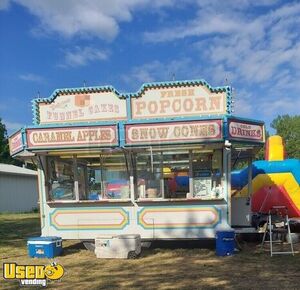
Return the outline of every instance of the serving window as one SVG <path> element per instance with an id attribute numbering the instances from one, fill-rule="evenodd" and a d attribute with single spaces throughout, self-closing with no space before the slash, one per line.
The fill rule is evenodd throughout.
<path id="1" fill-rule="evenodd" d="M 206 150 L 197 150 L 189 149 L 183 150 L 179 148 L 163 149 L 162 151 L 149 149 L 145 152 L 137 153 L 137 177 L 138 199 L 185 199 L 198 198 L 202 199 L 221 198 L 223 193 L 223 184 L 222 149 Z"/>
<path id="2" fill-rule="evenodd" d="M 124 154 L 121 153 L 117 154 L 102 154 L 94 158 L 84 157 L 80 158 L 85 161 L 88 169 L 88 200 L 97 200 L 120 199 L 130 199 L 129 184 L 129 175 L 127 162 Z"/>
<path id="3" fill-rule="evenodd" d="M 189 149 L 183 149 L 179 147 L 159 149 L 150 147 L 112 152 L 103 152 L 92 154 L 80 154 L 69 156 L 55 156 L 47 158 L 48 200 L 52 201 L 69 200 L 100 200 L 104 201 L 113 200 L 150 200 L 191 199 L 195 198 L 206 199 L 221 198 L 223 194 L 223 162 L 222 149 L 205 150 Z"/>
<path id="4" fill-rule="evenodd" d="M 129 168 L 124 154 L 122 152 L 118 154 L 109 154 L 83 155 L 74 155 L 71 157 L 66 158 L 62 157 L 48 157 L 47 160 L 48 172 L 47 176 L 48 180 L 48 200 L 52 201 L 69 200 L 105 200 L 128 199 L 130 198 L 129 187 Z"/>
<path id="5" fill-rule="evenodd" d="M 73 159 L 67 159 L 63 160 L 57 157 L 48 158 L 48 200 L 75 200 L 76 198 L 74 188 L 74 182 Z"/>

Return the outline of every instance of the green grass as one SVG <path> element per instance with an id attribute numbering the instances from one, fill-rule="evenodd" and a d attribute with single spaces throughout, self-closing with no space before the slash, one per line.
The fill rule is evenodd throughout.
<path id="1" fill-rule="evenodd" d="M 107 260 L 97 259 L 94 254 L 78 246 L 76 241 L 64 241 L 64 255 L 55 259 L 64 266 L 66 273 L 60 282 L 50 282 L 47 288 L 56 289 L 162 289 L 263 289 L 299 289 L 300 261 L 300 254 L 298 253 L 294 256 L 278 256 L 271 258 L 268 252 L 261 250 L 258 244 L 243 244 L 243 249 L 240 253 L 230 257 L 216 257 L 214 249 L 153 249 L 143 250 L 142 256 L 136 260 Z M 27 256 L 26 239 L 30 236 L 39 236 L 39 219 L 37 214 L 8 214 L 0 216 L 0 248 L 1 268 L 3 262 L 15 262 L 19 264 L 49 264 L 49 259 L 32 259 Z M 1 277 L 0 284 L 0 289 L 18 289 L 18 282 L 5 281 Z M 295 247 L 299 251 L 299 244 Z"/>

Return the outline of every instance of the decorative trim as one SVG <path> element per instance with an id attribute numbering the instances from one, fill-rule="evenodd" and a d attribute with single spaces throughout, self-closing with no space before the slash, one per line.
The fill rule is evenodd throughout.
<path id="1" fill-rule="evenodd" d="M 217 224 L 221 222 L 221 210 L 213 206 L 154 206 L 150 207 L 143 207 L 138 213 L 138 225 L 147 230 L 160 229 L 158 230 L 165 229 L 171 229 L 176 230 L 176 229 L 199 228 L 215 228 Z M 214 214 L 214 220 L 207 222 L 192 222 L 188 219 L 186 222 L 180 223 L 176 222 L 176 214 L 181 213 L 179 212 L 186 213 L 194 213 L 205 212 Z M 161 217 L 165 213 L 170 213 L 170 212 L 174 213 L 174 221 L 150 223 L 145 220 L 145 216 L 150 213 L 159 213 Z"/>
<path id="2" fill-rule="evenodd" d="M 213 93 L 217 93 L 226 92 L 227 101 L 226 106 L 226 112 L 231 115 L 232 111 L 232 96 L 231 98 L 232 91 L 230 86 L 225 86 L 213 87 L 204 80 L 200 79 L 198 80 L 188 80 L 176 81 L 162 82 L 144 83 L 137 92 L 133 93 L 121 93 L 112 86 L 102 86 L 88 87 L 70 88 L 58 89 L 53 92 L 50 97 L 46 98 L 37 98 L 32 101 L 33 122 L 36 126 L 40 123 L 39 108 L 39 103 L 51 104 L 58 96 L 71 94 L 90 93 L 114 92 L 119 99 L 127 99 L 127 107 L 130 107 L 130 98 L 138 98 L 143 96 L 147 90 L 154 89 L 169 88 L 173 88 L 185 86 L 198 86 L 200 85 L 206 87 L 209 91 Z M 127 109 L 128 119 L 132 119 L 131 118 L 130 110 Z"/>
<path id="3" fill-rule="evenodd" d="M 125 228 L 129 223 L 129 213 L 122 208 L 108 207 L 103 208 L 98 207 L 96 208 L 57 208 L 52 212 L 49 215 L 50 226 L 54 227 L 57 230 L 72 230 L 70 231 L 79 230 L 121 230 Z M 78 215 L 90 215 L 94 213 L 99 215 L 99 222 L 95 223 L 91 223 L 81 224 L 78 223 Z M 72 215 L 74 219 L 77 223 L 66 224 L 68 223 L 63 224 L 57 220 L 58 217 L 63 215 Z M 105 215 L 110 214 L 119 215 L 120 220 L 116 219 L 116 218 L 109 223 L 105 222 L 105 218 L 101 217 L 101 215 Z M 85 218 L 88 219 L 88 217 Z"/>

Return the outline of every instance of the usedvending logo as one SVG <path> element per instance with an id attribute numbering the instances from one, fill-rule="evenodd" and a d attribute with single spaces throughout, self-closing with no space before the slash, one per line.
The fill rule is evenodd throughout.
<path id="1" fill-rule="evenodd" d="M 61 279 L 64 274 L 64 269 L 61 264 L 53 263 L 46 265 L 18 265 L 15 263 L 3 263 L 3 276 L 5 280 L 19 280 L 20 286 L 41 286 L 46 287 L 48 281 Z"/>

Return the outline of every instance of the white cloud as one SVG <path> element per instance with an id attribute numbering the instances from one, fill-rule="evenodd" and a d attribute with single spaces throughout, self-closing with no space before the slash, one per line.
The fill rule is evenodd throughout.
<path id="1" fill-rule="evenodd" d="M 6 130 L 7 128 L 8 135 L 12 134 L 15 131 L 19 129 L 24 126 L 24 124 L 16 122 L 12 122 L 7 120 L 2 120 L 2 123 L 5 124 Z"/>
<path id="2" fill-rule="evenodd" d="M 252 113 L 254 109 L 255 105 L 253 101 L 256 98 L 250 92 L 244 89 L 240 90 L 233 89 L 233 99 L 234 101 L 233 106 L 234 114 L 245 117 L 251 117 Z"/>
<path id="3" fill-rule="evenodd" d="M 8 9 L 10 4 L 10 0 L 0 0 L 0 10 L 4 10 Z"/>
<path id="4" fill-rule="evenodd" d="M 214 34 L 229 35 L 244 30 L 246 33 L 250 29 L 257 34 L 260 33 L 257 29 L 255 22 L 247 19 L 247 9 L 257 6 L 269 6 L 279 1 L 276 0 L 257 1 L 247 0 L 240 0 L 237 6 L 236 0 L 218 1 L 220 0 L 199 0 L 196 8 L 197 12 L 197 16 L 189 21 L 185 21 L 180 24 L 176 23 L 158 30 L 159 31 L 145 32 L 144 37 L 147 42 L 160 42 L 171 41 L 188 37 L 195 36 L 199 37 L 204 36 L 208 36 Z"/>
<path id="5" fill-rule="evenodd" d="M 188 37 L 195 36 L 202 36 L 211 34 L 216 33 L 225 34 L 232 33 L 238 29 L 236 22 L 231 19 L 225 19 L 223 15 L 219 14 L 212 17 L 211 15 L 205 15 L 200 19 L 198 18 L 178 26 L 169 28 L 165 28 L 161 30 L 154 32 L 145 32 L 144 37 L 147 42 L 160 42 L 171 41 Z"/>
<path id="6" fill-rule="evenodd" d="M 193 36 L 198 42 L 197 46 L 201 54 L 199 57 L 204 63 L 209 63 L 213 70 L 223 71 L 237 77 L 234 81 L 245 81 L 249 83 L 257 83 L 261 84 L 272 79 L 279 73 L 283 66 L 289 66 L 293 69 L 299 69 L 300 65 L 300 32 L 298 28 L 300 25 L 300 3 L 298 2 L 274 7 L 273 10 L 269 9 L 265 9 L 263 14 L 251 13 L 251 9 L 253 5 L 272 5 L 276 1 L 250 1 L 244 0 L 236 6 L 236 1 L 199 1 L 197 16 L 193 19 L 187 22 L 158 30 L 158 31 L 146 32 L 144 36 L 146 41 L 155 42 L 160 42 L 175 41 L 188 38 Z M 256 2 L 260 4 L 253 4 Z"/>
<path id="7" fill-rule="evenodd" d="M 108 53 L 98 49 L 91 47 L 78 47 L 78 46 L 74 48 L 76 49 L 65 51 L 65 56 L 64 63 L 59 65 L 61 67 L 73 67 L 84 66 L 93 61 L 101 61 L 105 60 L 109 57 Z"/>
<path id="8" fill-rule="evenodd" d="M 147 82 L 162 81 L 166 81 L 188 79 L 195 79 L 200 77 L 201 71 L 201 65 L 194 65 L 193 60 L 189 58 L 180 59 L 163 62 L 156 60 L 144 64 L 140 66 L 133 67 L 129 72 L 122 76 L 123 81 L 131 86 L 136 88 L 137 85 Z"/>
<path id="9" fill-rule="evenodd" d="M 265 117 L 273 116 L 278 114 L 282 115 L 286 114 L 293 115 L 299 115 L 300 102 L 300 98 L 295 98 L 290 96 L 284 95 L 283 94 L 280 98 L 276 98 L 263 101 L 257 105 L 258 110 L 263 113 Z"/>
<path id="10" fill-rule="evenodd" d="M 13 0 L 28 9 L 30 13 L 36 16 L 40 21 L 38 29 L 41 33 L 57 33 L 65 37 L 82 36 L 89 36 L 96 37 L 107 40 L 111 40 L 115 38 L 119 31 L 119 24 L 122 22 L 128 22 L 132 20 L 134 12 L 140 9 L 147 9 L 151 10 L 160 9 L 165 6 L 171 6 L 176 0 L 157 0 L 153 1 L 149 0 L 89 0 L 83 0 L 79 1 L 75 0 Z"/>
<path id="11" fill-rule="evenodd" d="M 30 73 L 26 73 L 28 74 L 23 74 L 19 75 L 19 77 L 21 80 L 35 82 L 44 82 L 44 78 L 42 76 Z"/>

